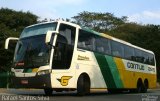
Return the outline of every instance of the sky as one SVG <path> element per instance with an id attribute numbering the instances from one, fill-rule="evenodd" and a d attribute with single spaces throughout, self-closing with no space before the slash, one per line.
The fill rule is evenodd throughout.
<path id="1" fill-rule="evenodd" d="M 13 9 L 17 11 L 24 11 L 24 12 L 28 11 L 39 16 L 40 19 L 48 18 L 49 19 L 68 18 L 78 15 L 78 13 L 85 11 L 94 12 L 101 12 L 103 13 L 108 12 L 113 14 L 118 17 L 126 16 L 128 17 L 128 21 L 132 22 L 136 22 L 142 24 L 153 24 L 160 25 L 160 0 L 0 0 L 0 8 L 8 8 Z"/>

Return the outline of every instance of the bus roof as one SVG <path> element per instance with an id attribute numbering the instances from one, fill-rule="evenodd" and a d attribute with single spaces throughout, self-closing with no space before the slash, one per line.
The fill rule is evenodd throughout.
<path id="1" fill-rule="evenodd" d="M 64 21 L 60 20 L 58 20 L 56 21 L 44 22 L 36 24 L 29 26 L 25 27 L 27 28 L 42 24 L 53 23 L 54 23 L 54 22 L 67 24 L 72 26 L 77 27 L 83 30 L 93 33 L 93 34 L 101 36 L 109 39 L 112 40 L 119 42 L 123 44 L 125 44 L 129 46 L 133 47 L 137 49 L 139 49 L 146 52 L 153 54 L 154 54 L 152 51 L 148 50 L 145 49 L 134 45 L 130 43 L 125 41 L 111 36 L 105 33 L 100 33 L 85 27 L 80 26 L 74 23 Z"/>
<path id="2" fill-rule="evenodd" d="M 56 21 L 44 22 L 39 23 L 28 26 L 26 28 L 32 27 L 38 25 L 45 24 L 54 23 L 58 22 L 56 23 L 62 23 L 70 25 L 76 27 L 81 27 L 79 25 L 69 22 L 67 22 L 62 20 L 58 20 Z"/>

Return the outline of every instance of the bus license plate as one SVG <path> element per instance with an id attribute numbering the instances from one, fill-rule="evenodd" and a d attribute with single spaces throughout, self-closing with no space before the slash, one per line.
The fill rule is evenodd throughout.
<path id="1" fill-rule="evenodd" d="M 21 80 L 21 84 L 28 84 L 28 80 Z"/>

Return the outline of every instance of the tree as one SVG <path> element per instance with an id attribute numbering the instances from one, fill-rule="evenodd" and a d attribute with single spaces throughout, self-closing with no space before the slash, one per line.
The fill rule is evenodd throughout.
<path id="1" fill-rule="evenodd" d="M 29 25 L 37 23 L 38 16 L 35 15 L 29 12 L 16 11 L 6 8 L 1 8 L 0 11 L 0 55 L 1 53 L 0 58 L 0 69 L 10 69 L 11 64 L 12 64 L 11 62 L 13 58 L 13 51 L 7 50 L 9 51 L 4 50 L 4 45 L 5 39 L 11 36 L 14 37 L 19 37 L 20 34 L 24 28 L 25 27 Z"/>
<path id="2" fill-rule="evenodd" d="M 128 17 L 123 16 L 122 18 L 115 17 L 113 14 L 109 13 L 103 13 L 89 12 L 85 11 L 80 13 L 76 16 L 72 17 L 74 20 L 74 22 L 82 26 L 83 27 L 87 27 L 91 29 L 93 29 L 99 32 L 105 32 L 113 29 L 122 24 L 124 24 L 127 18 Z"/>

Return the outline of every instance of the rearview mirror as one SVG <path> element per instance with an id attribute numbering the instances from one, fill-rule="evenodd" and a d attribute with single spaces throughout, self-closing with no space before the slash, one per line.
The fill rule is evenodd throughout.
<path id="1" fill-rule="evenodd" d="M 54 34 L 58 34 L 58 32 L 54 31 L 47 31 L 46 36 L 45 43 L 48 44 L 52 41 L 50 40 L 53 40 Z"/>
<path id="2" fill-rule="evenodd" d="M 10 37 L 6 39 L 5 42 L 5 49 L 8 49 L 9 43 L 9 41 L 18 41 L 19 39 L 20 38 Z"/>

